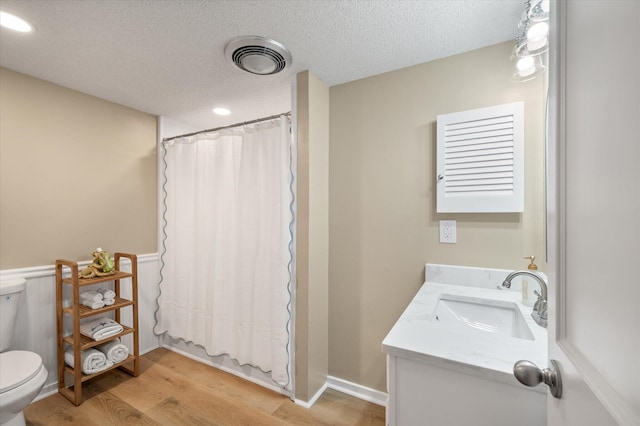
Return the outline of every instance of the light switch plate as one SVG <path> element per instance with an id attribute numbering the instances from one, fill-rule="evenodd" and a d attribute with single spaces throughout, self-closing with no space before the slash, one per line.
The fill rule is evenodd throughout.
<path id="1" fill-rule="evenodd" d="M 455 244 L 457 239 L 456 226 L 456 220 L 440 220 L 440 243 Z"/>

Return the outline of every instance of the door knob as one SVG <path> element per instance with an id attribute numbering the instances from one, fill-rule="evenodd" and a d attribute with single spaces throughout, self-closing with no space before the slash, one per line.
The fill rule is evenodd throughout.
<path id="1" fill-rule="evenodd" d="M 551 394 L 556 398 L 561 398 L 562 392 L 562 383 L 560 371 L 557 362 L 554 360 L 550 360 L 550 367 L 543 370 L 539 368 L 533 363 L 527 360 L 520 360 L 514 364 L 513 373 L 519 382 L 527 386 L 534 387 L 541 383 L 545 383 L 549 386 Z"/>

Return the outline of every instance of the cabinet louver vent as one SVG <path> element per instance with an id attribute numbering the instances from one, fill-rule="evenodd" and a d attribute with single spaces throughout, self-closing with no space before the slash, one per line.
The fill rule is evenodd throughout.
<path id="1" fill-rule="evenodd" d="M 504 105 L 438 116 L 438 212 L 522 212 L 524 203 L 523 190 L 523 102 Z"/>

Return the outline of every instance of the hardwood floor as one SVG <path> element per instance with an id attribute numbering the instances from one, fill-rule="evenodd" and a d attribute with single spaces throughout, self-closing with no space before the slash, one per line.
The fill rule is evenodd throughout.
<path id="1" fill-rule="evenodd" d="M 54 395 L 29 405 L 25 411 L 26 425 L 74 425 L 91 426 L 136 424 L 135 425 L 335 425 L 343 426 L 358 425 L 385 425 L 385 408 L 332 390 L 327 390 L 310 410 L 300 407 L 286 397 L 235 376 L 161 348 L 141 356 L 141 375 L 135 378 L 119 370 L 114 370 L 86 383 L 83 392 L 84 403 L 76 407 L 59 394 Z"/>

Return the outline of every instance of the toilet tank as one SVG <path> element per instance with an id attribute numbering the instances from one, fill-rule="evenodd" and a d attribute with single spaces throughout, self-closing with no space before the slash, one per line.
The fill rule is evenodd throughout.
<path id="1" fill-rule="evenodd" d="M 0 280 L 0 353 L 9 349 L 14 329 L 20 296 L 26 286 L 26 280 L 23 278 L 11 278 Z"/>

